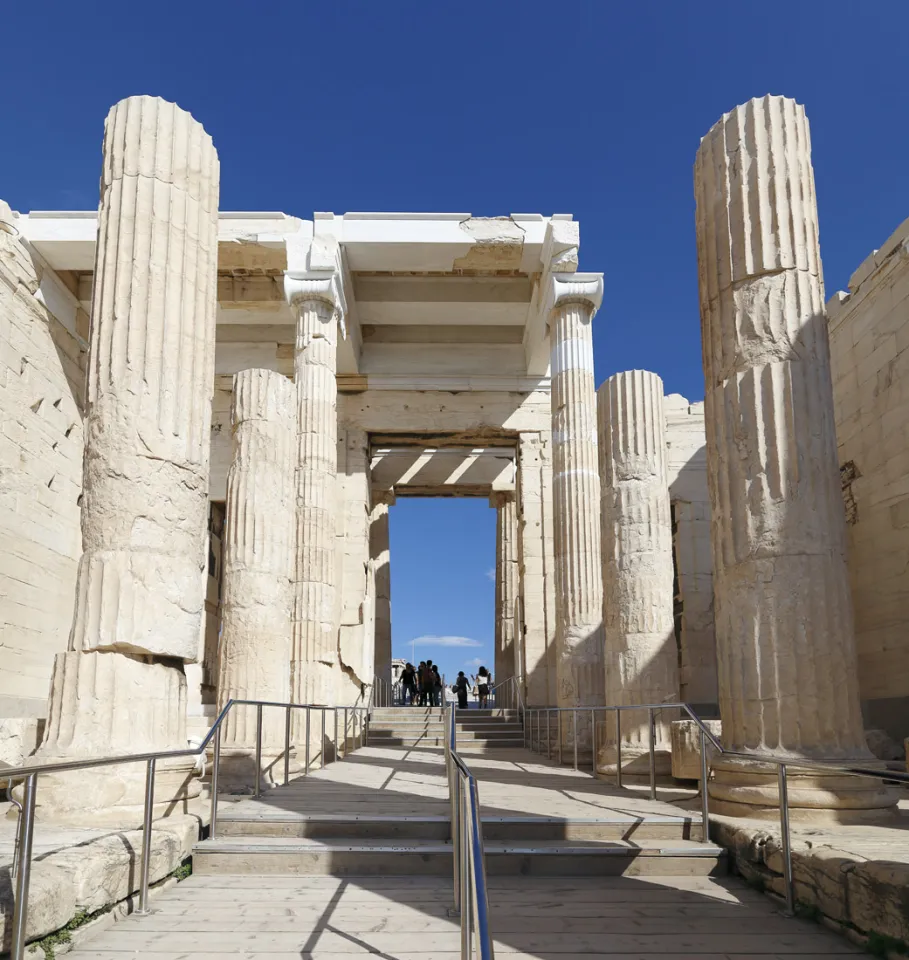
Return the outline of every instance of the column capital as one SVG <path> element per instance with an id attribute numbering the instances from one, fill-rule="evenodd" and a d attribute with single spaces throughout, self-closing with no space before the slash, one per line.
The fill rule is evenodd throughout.
<path id="1" fill-rule="evenodd" d="M 489 498 L 489 507 L 497 509 L 504 506 L 509 503 L 514 502 L 515 498 L 515 493 L 513 489 L 506 491 L 496 491 L 492 492 Z"/>
<path id="2" fill-rule="evenodd" d="M 601 305 L 604 291 L 604 275 L 600 273 L 576 273 L 574 274 L 552 274 L 550 278 L 550 288 L 548 292 L 547 314 L 568 303 L 581 302 L 589 305 L 593 314 L 597 311 Z"/>
<path id="3" fill-rule="evenodd" d="M 284 276 L 284 291 L 287 302 L 293 308 L 306 301 L 315 300 L 327 302 L 343 316 L 347 307 L 342 278 L 338 270 L 317 270 L 295 271 L 287 270 Z"/>
<path id="4" fill-rule="evenodd" d="M 396 501 L 396 496 L 393 490 L 378 491 L 374 489 L 372 492 L 372 502 L 374 507 L 381 504 L 389 507 L 395 505 Z"/>

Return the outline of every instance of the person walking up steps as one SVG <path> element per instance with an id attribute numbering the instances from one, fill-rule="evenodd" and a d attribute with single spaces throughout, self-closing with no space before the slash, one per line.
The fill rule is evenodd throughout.
<path id="1" fill-rule="evenodd" d="M 488 705 L 488 698 L 490 682 L 491 678 L 487 669 L 485 666 L 481 666 L 476 677 L 474 678 L 477 685 L 477 690 L 479 702 L 478 709 L 486 709 Z"/>
<path id="2" fill-rule="evenodd" d="M 402 691 L 402 705 L 408 705 L 408 693 L 410 700 L 410 706 L 414 706 L 416 702 L 416 672 L 412 664 L 408 662 L 401 674 Z"/>
<path id="3" fill-rule="evenodd" d="M 458 700 L 458 709 L 468 709 L 468 681 L 463 671 L 459 671 L 458 676 L 452 690 L 456 693 Z"/>
<path id="4" fill-rule="evenodd" d="M 421 674 L 420 679 L 421 687 L 420 706 L 432 706 L 432 702 L 434 681 L 434 677 L 431 660 L 427 660 L 425 663 L 421 664 Z"/>
<path id="5" fill-rule="evenodd" d="M 433 682 L 432 705 L 435 706 L 441 706 L 442 679 L 437 665 L 433 665 Z"/>

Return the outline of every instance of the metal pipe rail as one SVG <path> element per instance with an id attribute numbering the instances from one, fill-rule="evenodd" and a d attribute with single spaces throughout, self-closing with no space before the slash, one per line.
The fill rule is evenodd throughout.
<path id="1" fill-rule="evenodd" d="M 490 701 L 495 708 L 504 709 L 518 709 L 521 704 L 520 685 L 520 679 L 516 676 L 511 676 L 493 685 L 490 690 Z"/>
<path id="2" fill-rule="evenodd" d="M 461 960 L 471 960 L 472 951 L 471 932 L 473 933 L 473 944 L 478 960 L 494 960 L 493 942 L 490 930 L 485 858 L 477 781 L 457 750 L 455 708 L 451 704 L 445 708 L 446 737 L 445 742 L 445 755 L 451 807 L 451 837 L 453 857 L 453 916 L 459 915 L 461 928 Z"/>
<path id="3" fill-rule="evenodd" d="M 211 779 L 211 814 L 209 837 L 214 838 L 217 832 L 218 786 L 222 725 L 230 710 L 237 706 L 256 706 L 256 753 L 255 796 L 261 796 L 262 729 L 263 707 L 285 709 L 285 734 L 283 779 L 285 786 L 290 780 L 291 710 L 306 710 L 304 776 L 309 773 L 311 764 L 310 749 L 311 711 L 321 711 L 322 767 L 325 763 L 326 712 L 334 712 L 332 762 L 348 754 L 348 731 L 352 731 L 357 747 L 368 744 L 369 709 L 365 707 L 337 707 L 254 700 L 229 700 L 197 748 L 37 764 L 5 769 L 3 775 L 11 785 L 13 780 L 24 780 L 24 794 L 20 809 L 17 836 L 18 857 L 15 881 L 13 919 L 10 960 L 23 960 L 26 946 L 28 896 L 35 818 L 37 783 L 40 774 L 76 771 L 123 764 L 145 762 L 146 768 L 143 825 L 143 847 L 140 865 L 139 901 L 138 915 L 148 914 L 150 856 L 154 801 L 154 780 L 158 761 L 201 756 L 213 743 L 213 761 Z M 343 754 L 339 748 L 338 712 L 343 712 L 344 737 Z"/>
<path id="4" fill-rule="evenodd" d="M 562 713 L 572 713 L 573 767 L 578 770 L 578 747 L 577 732 L 578 714 L 590 714 L 592 726 L 592 775 L 597 777 L 597 714 L 614 712 L 616 727 L 616 786 L 622 788 L 622 769 L 621 712 L 627 710 L 648 711 L 650 799 L 656 800 L 655 753 L 655 712 L 671 709 L 685 712 L 698 727 L 700 738 L 702 841 L 709 841 L 709 806 L 707 744 L 723 756 L 777 767 L 781 834 L 786 895 L 786 914 L 793 917 L 795 908 L 788 795 L 788 768 L 814 770 L 863 777 L 909 785 L 909 773 L 821 761 L 742 752 L 725 749 L 689 704 L 676 702 L 653 704 L 629 704 L 571 708 L 525 706 L 520 696 L 520 687 L 516 685 L 521 720 L 524 727 L 524 743 L 534 752 L 542 753 L 542 718 L 545 714 L 547 758 L 552 759 L 551 738 L 552 713 L 556 715 L 558 762 L 562 763 Z"/>

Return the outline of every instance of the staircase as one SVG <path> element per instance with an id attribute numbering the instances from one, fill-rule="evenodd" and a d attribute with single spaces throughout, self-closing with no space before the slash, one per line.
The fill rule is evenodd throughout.
<path id="1" fill-rule="evenodd" d="M 524 747 L 524 732 L 517 710 L 495 709 L 476 710 L 460 710 L 456 712 L 457 732 L 457 747 L 460 752 L 484 752 L 488 749 L 499 749 L 504 748 L 519 749 Z"/>
<path id="2" fill-rule="evenodd" d="M 458 920 L 450 917 L 452 875 L 448 790 L 443 751 L 444 721 L 439 708 L 393 708 L 374 711 L 368 745 L 341 760 L 255 798 L 221 802 L 216 838 L 195 845 L 192 877 L 154 901 L 151 916 L 134 916 L 74 951 L 74 960 L 117 960 L 143 956 L 164 960 L 210 956 L 246 958 L 271 956 L 339 960 L 370 954 L 390 958 L 417 952 L 434 958 L 461 952 Z M 770 901 L 738 881 L 727 879 L 724 851 L 701 840 L 700 818 L 667 803 L 649 800 L 507 744 L 522 737 L 517 719 L 502 711 L 463 711 L 458 717 L 458 744 L 478 780 L 495 949 L 519 959 L 600 954 L 636 960 L 696 956 L 710 960 L 855 954 L 849 943 L 807 922 L 781 919 Z"/>

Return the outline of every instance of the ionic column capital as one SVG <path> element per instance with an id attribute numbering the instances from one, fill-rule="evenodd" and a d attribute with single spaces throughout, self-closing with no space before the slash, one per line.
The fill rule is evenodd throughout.
<path id="1" fill-rule="evenodd" d="M 323 271 L 285 271 L 284 288 L 285 298 L 292 309 L 299 311 L 304 303 L 311 301 L 327 302 L 333 309 L 337 316 L 342 335 L 346 335 L 345 323 L 347 311 L 347 305 L 344 290 L 343 280 L 338 270 L 327 270 Z"/>
<path id="2" fill-rule="evenodd" d="M 589 306 L 592 316 L 599 308 L 602 302 L 604 290 L 604 277 L 602 273 L 576 273 L 574 274 L 552 274 L 550 278 L 550 288 L 548 295 L 547 314 L 569 303 L 583 303 Z"/>

